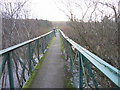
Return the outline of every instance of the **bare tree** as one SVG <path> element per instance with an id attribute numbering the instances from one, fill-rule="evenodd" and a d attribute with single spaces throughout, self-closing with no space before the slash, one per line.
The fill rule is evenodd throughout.
<path id="1" fill-rule="evenodd" d="M 118 46 L 118 53 L 119 56 L 120 55 L 120 2 L 119 0 L 118 7 L 118 33 L 117 37 L 118 36 L 117 40 L 118 44 L 117 42 Z M 120 60 L 120 57 L 118 56 L 118 59 L 119 60 Z M 117 62 L 120 62 L 120 61 L 119 61 Z"/>
<path id="2" fill-rule="evenodd" d="M 20 39 L 16 39 L 16 37 L 18 37 L 20 33 L 18 30 L 17 25 L 17 23 L 18 25 L 17 20 L 20 16 L 21 11 L 26 3 L 27 3 L 27 0 L 23 2 L 22 2 L 19 0 L 14 1 L 16 2 L 12 1 L 6 0 L 2 2 L 1 3 L 2 8 L 1 12 L 3 17 L 2 20 L 3 18 L 3 24 L 2 22 L 3 27 L 2 31 L 3 39 L 3 43 L 1 43 L 5 46 L 2 48 L 5 48 L 15 44 L 16 42 L 20 42 Z M 21 86 L 20 82 L 20 78 L 18 77 L 19 75 L 18 70 L 18 66 L 19 66 L 17 61 L 16 60 L 14 56 L 13 58 L 15 66 L 13 64 L 13 67 L 15 67 L 17 79 L 20 86 Z M 2 87 L 6 87 L 7 75 L 7 69 L 5 69 L 4 73 L 6 77 L 3 78 L 3 82 L 5 82 L 5 84 L 2 84 Z"/>
<path id="3" fill-rule="evenodd" d="M 2 12 L 3 18 L 8 19 L 8 23 L 7 21 L 8 24 L 6 24 L 10 27 L 9 28 L 5 27 L 5 22 L 4 24 L 3 22 L 4 29 L 5 28 L 5 32 L 3 32 L 3 34 L 7 33 L 8 35 L 8 39 L 7 37 L 8 42 L 5 42 L 9 45 L 6 47 L 8 47 L 14 44 L 12 41 L 13 36 L 13 32 L 18 29 L 16 27 L 16 21 L 18 20 L 15 20 L 19 18 L 19 14 L 20 14 L 22 9 L 27 2 L 27 0 L 23 2 L 19 1 L 21 0 L 16 0 L 15 2 L 11 1 L 4 0 L 6 1 L 2 2 L 2 6 L 3 8 Z M 17 35 L 19 35 L 18 32 Z"/>
<path id="4" fill-rule="evenodd" d="M 66 10 L 62 9 L 62 13 L 63 12 L 68 15 L 68 17 L 71 22 L 69 22 L 69 26 L 72 27 L 72 30 L 63 30 L 63 31 L 68 33 L 66 34 L 78 43 L 92 52 L 99 56 L 107 62 L 115 67 L 119 69 L 118 52 L 118 44 L 117 46 L 118 41 L 118 39 L 117 41 L 119 29 L 118 30 L 117 27 L 118 24 L 118 28 L 119 28 L 118 21 L 118 17 L 117 8 L 116 4 L 111 3 L 108 1 L 105 2 L 100 0 L 99 1 L 97 0 L 75 0 L 74 6 L 72 7 L 66 7 L 68 8 L 72 8 L 70 14 L 67 13 Z M 102 76 L 103 76 L 105 81 L 104 81 L 101 83 L 100 83 L 103 88 L 104 86 L 104 85 L 112 87 L 113 86 L 111 82 L 105 77 L 101 74 L 99 75 Z M 79 12 L 80 14 L 78 18 L 78 15 L 74 12 Z M 71 32 L 73 32 L 72 34 L 68 34 Z M 106 84 L 104 83 L 107 82 Z M 117 1 L 116 3 L 118 3 Z M 98 75 L 97 77 L 99 77 Z M 98 81 L 100 81 L 99 79 Z M 103 83 L 105 84 L 102 84 Z"/>

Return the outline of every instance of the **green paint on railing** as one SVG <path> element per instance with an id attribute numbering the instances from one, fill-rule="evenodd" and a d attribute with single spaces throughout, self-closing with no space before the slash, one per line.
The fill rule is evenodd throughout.
<path id="1" fill-rule="evenodd" d="M 69 54 L 68 51 L 67 47 L 68 49 L 68 44 L 71 44 L 79 54 L 78 59 L 79 57 L 79 76 L 80 74 L 79 79 L 80 79 L 79 82 L 79 87 L 82 88 L 83 88 L 83 82 L 84 84 L 83 79 L 84 76 L 83 75 L 83 72 L 85 76 L 85 72 L 84 72 L 82 67 L 84 67 L 81 63 L 82 62 L 84 63 L 86 67 L 85 68 L 89 69 L 88 70 L 88 73 L 92 79 L 94 85 L 97 90 L 99 88 L 94 76 L 92 72 L 92 70 L 89 64 L 89 62 L 97 69 L 101 72 L 107 77 L 115 84 L 119 87 L 120 87 L 120 84 L 118 80 L 120 80 L 120 70 L 119 70 L 106 62 L 97 56 L 81 46 L 75 42 L 71 39 L 66 36 L 60 29 L 59 32 L 60 30 L 60 35 L 62 39 L 64 46 L 65 50 L 65 54 L 67 54 L 66 56 L 70 55 Z M 86 58 L 82 60 L 83 57 L 84 57 Z M 81 57 L 82 54 L 82 59 Z M 69 57 L 70 59 L 70 56 Z M 87 83 L 86 84 L 87 86 Z"/>
<path id="2" fill-rule="evenodd" d="M 40 53 L 39 46 L 39 40 L 36 41 L 37 45 L 37 49 L 38 57 L 37 55 L 38 59 L 39 61 L 40 59 L 39 53 L 40 55 L 39 51 Z"/>
<path id="3" fill-rule="evenodd" d="M 83 86 L 83 74 L 82 63 L 82 59 L 81 54 L 82 53 L 78 52 L 79 65 L 79 88 L 81 88 L 82 90 Z"/>
<path id="4" fill-rule="evenodd" d="M 73 53 L 71 45 L 70 48 L 70 71 L 73 72 Z"/>
<path id="5" fill-rule="evenodd" d="M 29 70 L 30 75 L 32 72 L 32 61 L 31 63 L 32 57 L 32 52 L 31 47 L 31 43 L 29 43 L 28 46 L 28 58 Z"/>
<path id="6" fill-rule="evenodd" d="M 45 54 L 40 51 L 42 42 L 41 41 L 43 41 L 44 42 L 42 46 L 44 46 L 44 53 L 47 48 L 48 44 L 54 35 L 53 36 L 53 31 L 51 31 L 47 33 L 38 37 L 34 38 L 29 40 L 16 45 L 10 47 L 2 50 L 0 50 L 0 56 L 2 60 L 2 64 L 0 66 L 0 79 L 3 78 L 2 81 L 2 83 L 6 83 L 8 81 L 4 81 L 6 80 L 4 77 L 4 72 L 3 74 L 4 70 L 9 70 L 8 71 L 9 83 L 10 88 L 18 88 L 18 87 L 14 87 L 14 83 L 16 83 L 13 77 L 14 75 L 15 77 L 15 73 L 17 76 L 17 81 L 20 88 L 21 86 L 22 87 L 24 82 L 26 82 L 25 72 L 26 74 L 27 72 L 28 76 L 34 77 L 35 75 L 35 69 L 36 71 L 35 67 L 37 63 L 37 61 L 39 62 L 40 61 L 40 58 L 39 54 L 41 54 L 41 53 L 45 55 Z M 17 69 L 18 67 L 16 66 L 17 64 L 19 65 L 20 63 L 22 74 L 21 72 L 20 74 Z M 18 62 L 15 65 L 15 68 L 11 68 L 14 67 L 14 62 Z M 33 79 L 31 78 L 27 81 L 31 81 Z M 38 64 L 37 67 L 40 66 L 38 62 Z M 4 84 L 2 88 L 5 88 Z M 5 71 L 6 76 L 7 74 L 7 72 Z M 6 67 L 4 66 L 8 65 L 8 67 Z M 21 75 L 17 75 L 18 73 Z M 42 57 L 41 59 L 43 59 L 43 57 Z M 13 71 L 14 69 L 14 73 Z M 40 43 L 39 41 L 40 40 Z M 29 87 L 29 84 L 28 85 Z"/>
<path id="7" fill-rule="evenodd" d="M 8 68 L 9 78 L 10 88 L 14 88 L 14 83 L 13 74 L 12 65 L 12 61 L 10 52 L 8 52 L 7 55 L 7 60 Z"/>
<path id="8" fill-rule="evenodd" d="M 98 85 L 92 72 L 92 70 L 87 60 L 83 55 L 82 57 L 84 60 L 84 62 L 87 68 L 89 73 L 92 78 L 92 80 L 94 84 L 96 89 L 98 89 Z"/>

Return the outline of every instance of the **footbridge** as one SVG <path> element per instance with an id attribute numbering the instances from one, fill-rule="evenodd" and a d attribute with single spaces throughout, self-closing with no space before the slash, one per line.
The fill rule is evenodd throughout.
<path id="1" fill-rule="evenodd" d="M 111 87 L 120 88 L 120 70 L 119 70 L 106 62 L 102 59 L 89 51 L 78 44 L 68 37 L 59 29 L 57 29 L 56 34 L 53 30 L 45 34 L 30 40 L 24 42 L 19 44 L 5 49 L 0 51 L 0 88 L 81 88 L 79 89 L 88 88 L 93 88 L 98 89 L 102 87 L 101 83 L 107 83 L 107 88 Z M 111 85 L 112 83 L 112 86 L 108 86 Z"/>

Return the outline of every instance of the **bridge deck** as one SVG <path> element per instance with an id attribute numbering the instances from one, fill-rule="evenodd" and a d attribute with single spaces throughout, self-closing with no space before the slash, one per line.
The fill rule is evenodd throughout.
<path id="1" fill-rule="evenodd" d="M 65 71 L 64 66 L 65 62 L 64 61 L 61 57 L 60 44 L 60 37 L 58 33 L 57 34 L 57 35 L 52 43 L 52 44 L 48 50 L 48 51 L 43 62 L 42 63 L 40 69 L 38 71 L 36 76 L 31 85 L 31 88 L 64 88 L 64 79 L 65 73 L 64 69 Z"/>

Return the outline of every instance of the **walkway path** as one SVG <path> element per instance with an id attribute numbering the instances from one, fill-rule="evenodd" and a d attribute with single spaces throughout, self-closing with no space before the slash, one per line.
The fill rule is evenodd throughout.
<path id="1" fill-rule="evenodd" d="M 40 69 L 39 69 L 35 78 L 32 83 L 31 88 L 64 88 L 64 78 L 65 74 L 64 69 L 64 64 L 65 64 L 63 59 L 61 58 L 60 43 L 60 37 L 58 33 L 57 34 L 57 35 L 52 43 L 51 47 L 49 48 L 44 60 L 41 65 Z"/>

